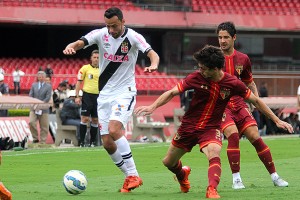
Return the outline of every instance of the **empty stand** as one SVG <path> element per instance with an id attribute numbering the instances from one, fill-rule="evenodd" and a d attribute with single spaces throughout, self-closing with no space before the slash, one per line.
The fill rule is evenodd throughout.
<path id="1" fill-rule="evenodd" d="M 299 10 L 300 5 L 298 0 L 242 0 L 238 1 L 234 0 L 213 0 L 209 1 L 203 0 L 192 0 L 191 3 L 192 10 L 195 12 L 210 13 L 238 14 L 247 15 L 300 15 L 300 8 Z"/>
<path id="2" fill-rule="evenodd" d="M 63 0 L 65 1 L 57 0 L 16 0 L 18 1 L 10 0 L 3 0 L 2 3 L 3 6 L 24 7 L 37 7 L 52 8 L 81 9 L 106 9 L 110 7 L 115 6 L 120 8 L 123 10 L 143 10 L 139 7 L 134 5 L 131 1 L 127 0 Z"/>
<path id="3" fill-rule="evenodd" d="M 30 90 L 32 83 L 36 81 L 36 74 L 40 69 L 45 70 L 47 65 L 50 65 L 53 70 L 54 74 L 52 78 L 52 85 L 54 90 L 63 80 L 68 80 L 70 84 L 74 85 L 77 81 L 77 74 L 80 68 L 85 64 L 89 63 L 89 59 L 73 59 L 43 58 L 0 58 L 0 66 L 2 66 L 5 71 L 5 82 L 9 84 L 10 89 L 13 90 L 13 86 L 12 73 L 17 66 L 23 71 L 25 72 L 25 76 L 21 78 L 21 90 Z M 157 71 L 150 73 L 145 73 L 143 67 L 136 65 L 135 69 L 136 73 L 136 84 L 138 91 L 154 91 L 159 92 L 169 90 L 177 84 L 179 80 L 176 76 L 172 75 L 167 75 L 166 73 Z"/>

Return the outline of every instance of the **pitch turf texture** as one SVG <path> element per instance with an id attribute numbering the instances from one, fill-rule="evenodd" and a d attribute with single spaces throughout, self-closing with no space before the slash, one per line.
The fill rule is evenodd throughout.
<path id="1" fill-rule="evenodd" d="M 113 164 L 110 158 L 102 147 L 98 148 L 63 148 L 41 149 L 30 149 L 23 151 L 9 151 L 3 152 L 2 166 L 0 166 L 0 175 L 1 179 L 13 194 L 13 200 L 80 200 L 87 199 L 92 200 L 109 199 L 124 200 L 138 200 L 159 199 L 164 200 L 168 199 L 172 200 L 193 199 L 205 199 L 205 192 L 207 184 L 207 172 L 208 162 L 203 154 L 199 153 L 199 149 L 196 145 L 191 153 L 186 154 L 182 160 L 184 165 L 188 165 L 193 169 L 190 176 L 191 188 L 189 193 L 180 193 L 179 184 L 173 180 L 173 174 L 163 166 L 161 161 L 165 154 L 168 148 L 169 143 L 153 143 L 151 144 L 137 144 L 131 145 L 136 164 L 140 174 L 144 182 L 144 185 L 127 194 L 122 194 L 118 192 L 122 185 L 124 178 L 120 171 Z M 289 182 L 289 187 L 285 188 L 279 188 L 274 186 L 268 173 L 259 159 L 252 145 L 246 140 L 241 140 L 241 173 L 246 189 L 235 191 L 231 188 L 232 178 L 227 159 L 225 149 L 228 141 L 224 141 L 221 157 L 222 163 L 222 175 L 220 184 L 218 188 L 219 193 L 223 199 L 264 199 L 277 200 L 279 199 L 288 200 L 300 199 L 300 137 L 293 138 L 274 138 L 263 140 L 268 144 L 271 149 L 278 173 L 283 178 Z M 63 187 L 62 183 L 63 175 L 71 169 L 77 169 L 83 171 L 88 179 L 88 183 L 87 190 L 82 194 L 75 196 L 68 194 Z"/>

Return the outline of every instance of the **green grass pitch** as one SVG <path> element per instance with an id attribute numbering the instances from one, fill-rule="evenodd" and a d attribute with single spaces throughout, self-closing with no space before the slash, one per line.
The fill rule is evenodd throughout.
<path id="1" fill-rule="evenodd" d="M 189 165 L 192 169 L 190 177 L 191 187 L 190 192 L 185 194 L 180 193 L 179 184 L 173 180 L 173 174 L 164 167 L 161 161 L 165 155 L 169 145 L 168 143 L 154 143 L 150 144 L 135 144 L 131 146 L 135 161 L 140 175 L 144 181 L 144 185 L 127 194 L 122 194 L 118 192 L 123 183 L 124 177 L 120 171 L 113 164 L 110 158 L 102 147 L 98 148 L 63 148 L 41 149 L 30 149 L 23 151 L 4 151 L 2 163 L 0 167 L 0 178 L 12 193 L 14 200 L 86 200 L 98 200 L 102 199 L 109 200 L 141 200 L 156 199 L 160 200 L 205 199 L 205 192 L 207 185 L 207 174 L 208 162 L 203 154 L 199 152 L 198 146 L 195 146 L 192 152 L 185 155 L 182 160 L 183 165 Z M 232 178 L 227 159 L 225 150 L 228 142 L 224 141 L 221 157 L 222 165 L 222 173 L 221 180 L 218 190 L 222 199 L 249 199 L 292 200 L 300 198 L 300 137 L 294 137 L 292 138 L 263 139 L 270 147 L 277 170 L 280 176 L 289 182 L 289 187 L 285 188 L 274 187 L 270 177 L 267 171 L 257 156 L 255 150 L 247 140 L 241 140 L 241 173 L 246 189 L 236 191 L 231 188 Z M 72 169 L 77 169 L 83 171 L 88 179 L 88 183 L 87 190 L 82 194 L 75 196 L 68 194 L 64 189 L 62 184 L 63 174 Z"/>

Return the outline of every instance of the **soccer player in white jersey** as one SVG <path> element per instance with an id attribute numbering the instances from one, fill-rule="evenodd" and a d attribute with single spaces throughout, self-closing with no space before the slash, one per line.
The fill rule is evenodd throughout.
<path id="1" fill-rule="evenodd" d="M 100 131 L 104 147 L 117 167 L 123 172 L 126 177 L 122 188 L 120 192 L 129 192 L 138 187 L 143 183 L 137 171 L 135 163 L 132 155 L 130 146 L 126 138 L 123 134 L 122 130 L 126 125 L 133 111 L 136 101 L 136 94 L 137 92 L 135 80 L 135 66 L 139 51 L 145 53 L 150 59 L 151 65 L 143 70 L 146 72 L 151 72 L 157 70 L 159 62 L 159 56 L 146 41 L 142 35 L 129 28 L 125 27 L 125 22 L 122 11 L 119 8 L 113 7 L 106 10 L 104 14 L 104 19 L 106 27 L 92 31 L 78 40 L 67 45 L 63 52 L 66 55 L 73 55 L 78 50 L 97 43 L 99 50 L 99 59 L 100 75 L 98 84 L 100 93 L 97 101 L 98 105 L 98 114 Z"/>

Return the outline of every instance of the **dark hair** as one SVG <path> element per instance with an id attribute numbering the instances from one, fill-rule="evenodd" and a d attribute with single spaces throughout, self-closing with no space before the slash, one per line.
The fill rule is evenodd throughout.
<path id="1" fill-rule="evenodd" d="M 206 45 L 205 47 L 194 53 L 193 57 L 196 62 L 201 64 L 211 69 L 215 68 L 222 69 L 224 65 L 225 59 L 224 55 L 221 49 L 218 47 L 210 45 Z"/>
<path id="2" fill-rule="evenodd" d="M 67 86 L 66 82 L 63 82 L 59 83 L 58 87 L 67 87 Z"/>
<path id="3" fill-rule="evenodd" d="M 120 21 L 123 20 L 123 15 L 122 11 L 118 8 L 116 7 L 112 7 L 108 9 L 107 9 L 104 14 L 104 17 L 108 18 L 109 19 L 110 19 L 115 16 L 117 16 Z"/>
<path id="4" fill-rule="evenodd" d="M 232 38 L 236 33 L 237 32 L 235 26 L 233 22 L 231 22 L 227 21 L 229 22 L 224 22 L 218 25 L 217 30 L 216 28 L 216 32 L 218 35 L 221 30 L 227 31 L 230 35 Z"/>
<path id="5" fill-rule="evenodd" d="M 91 52 L 91 56 L 94 54 L 99 54 L 99 51 L 98 50 L 94 50 Z"/>

